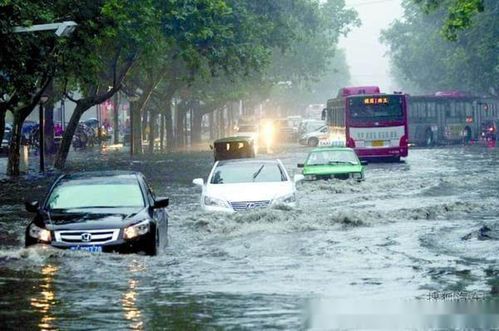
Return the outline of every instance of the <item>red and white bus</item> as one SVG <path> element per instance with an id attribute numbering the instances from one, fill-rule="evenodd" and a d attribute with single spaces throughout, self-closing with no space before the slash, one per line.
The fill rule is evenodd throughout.
<path id="1" fill-rule="evenodd" d="M 337 97 L 327 101 L 327 106 L 322 115 L 326 119 L 329 130 L 329 140 L 333 144 L 337 142 L 343 142 L 347 147 L 354 148 L 360 159 L 383 158 L 397 160 L 408 155 L 408 136 L 407 103 L 406 95 L 400 94 L 382 94 L 378 86 L 363 86 L 359 87 L 347 87 L 340 89 Z"/>

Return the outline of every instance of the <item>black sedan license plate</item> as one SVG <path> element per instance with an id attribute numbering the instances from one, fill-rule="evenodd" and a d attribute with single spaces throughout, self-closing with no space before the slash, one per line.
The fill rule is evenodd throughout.
<path id="1" fill-rule="evenodd" d="M 85 251 L 94 253 L 98 253 L 102 252 L 102 246 L 73 246 L 69 249 L 76 251 Z"/>

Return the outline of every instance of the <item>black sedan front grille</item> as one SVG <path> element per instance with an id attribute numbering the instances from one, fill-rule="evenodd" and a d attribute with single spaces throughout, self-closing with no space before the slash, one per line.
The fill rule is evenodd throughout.
<path id="1" fill-rule="evenodd" d="M 59 242 L 71 244 L 103 244 L 109 242 L 114 241 L 118 239 L 120 229 L 108 229 L 104 230 L 69 230 L 55 231 L 55 236 L 56 242 Z"/>

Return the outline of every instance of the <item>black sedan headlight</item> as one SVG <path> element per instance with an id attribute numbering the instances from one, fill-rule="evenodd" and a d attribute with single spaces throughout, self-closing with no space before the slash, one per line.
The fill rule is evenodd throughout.
<path id="1" fill-rule="evenodd" d="M 145 220 L 133 225 L 129 226 L 124 229 L 124 239 L 132 239 L 146 234 L 150 231 L 151 227 L 150 220 Z"/>
<path id="2" fill-rule="evenodd" d="M 49 230 L 39 227 L 33 223 L 29 226 L 28 233 L 31 238 L 32 238 L 45 242 L 51 242 L 52 238 L 51 237 L 51 233 Z"/>

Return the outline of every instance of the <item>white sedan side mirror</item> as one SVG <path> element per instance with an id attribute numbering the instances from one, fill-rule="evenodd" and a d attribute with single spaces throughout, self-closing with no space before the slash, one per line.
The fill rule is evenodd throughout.
<path id="1" fill-rule="evenodd" d="M 204 184 L 204 180 L 201 178 L 200 178 L 193 179 L 192 183 L 198 186 L 201 186 L 201 188 Z"/>
<path id="2" fill-rule="evenodd" d="M 294 174 L 294 182 L 296 183 L 305 179 L 304 175 L 300 174 L 296 174 L 295 176 Z"/>

